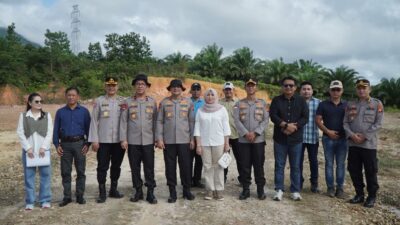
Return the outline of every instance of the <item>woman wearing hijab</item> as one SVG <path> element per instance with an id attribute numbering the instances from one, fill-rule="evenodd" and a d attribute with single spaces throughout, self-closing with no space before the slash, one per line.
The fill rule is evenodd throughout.
<path id="1" fill-rule="evenodd" d="M 205 178 L 205 184 L 207 192 L 205 198 L 207 200 L 211 200 L 213 197 L 218 200 L 223 200 L 222 192 L 224 189 L 224 169 L 218 165 L 218 161 L 224 152 L 229 152 L 229 136 L 231 132 L 229 124 L 229 117 L 226 109 L 218 103 L 218 94 L 215 90 L 210 88 L 205 91 L 204 95 L 205 103 L 199 110 L 196 115 L 195 124 L 194 135 L 196 139 L 197 146 L 196 150 L 198 154 L 202 156 L 203 164 L 203 174 Z"/>
<path id="2" fill-rule="evenodd" d="M 39 202 L 42 208 L 50 208 L 51 196 L 51 167 L 50 163 L 43 163 L 46 165 L 36 166 L 27 164 L 28 161 L 40 161 L 41 158 L 50 157 L 49 152 L 45 152 L 50 150 L 51 140 L 53 132 L 53 128 L 52 119 L 50 113 L 47 113 L 42 110 L 42 101 L 41 96 L 37 93 L 33 93 L 29 95 L 28 99 L 26 112 L 20 114 L 17 132 L 21 145 L 23 149 L 22 154 L 22 158 L 24 170 L 25 182 L 25 197 L 26 205 L 25 210 L 31 210 L 34 208 L 36 192 L 35 191 L 35 182 L 36 170 L 39 169 L 40 180 Z"/>

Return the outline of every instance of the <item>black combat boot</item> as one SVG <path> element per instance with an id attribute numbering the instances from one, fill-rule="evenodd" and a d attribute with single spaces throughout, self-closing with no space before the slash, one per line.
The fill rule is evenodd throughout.
<path id="1" fill-rule="evenodd" d="M 134 196 L 130 198 L 130 201 L 133 202 L 138 202 L 139 200 L 143 200 L 144 198 L 142 187 L 138 187 L 137 189 L 136 187 L 136 192 Z"/>
<path id="2" fill-rule="evenodd" d="M 111 181 L 111 186 L 109 192 L 109 197 L 114 198 L 123 198 L 124 195 L 118 192 L 117 188 L 118 184 L 118 181 Z"/>
<path id="3" fill-rule="evenodd" d="M 148 188 L 147 191 L 146 201 L 147 201 L 151 204 L 157 204 L 157 200 L 155 196 L 154 195 L 154 188 Z"/>
<path id="4" fill-rule="evenodd" d="M 168 199 L 168 203 L 175 203 L 177 199 L 177 195 L 175 186 L 169 186 L 169 189 L 170 195 Z"/>
<path id="5" fill-rule="evenodd" d="M 104 183 L 103 184 L 99 184 L 99 196 L 96 201 L 98 203 L 104 203 L 106 200 L 106 187 Z"/>

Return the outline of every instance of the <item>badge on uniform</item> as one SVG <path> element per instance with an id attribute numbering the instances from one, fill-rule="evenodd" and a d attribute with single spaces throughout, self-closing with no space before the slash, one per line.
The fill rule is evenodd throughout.
<path id="1" fill-rule="evenodd" d="M 131 113 L 131 118 L 132 120 L 136 120 L 137 116 L 137 113 L 135 112 L 133 113 Z"/>
<path id="2" fill-rule="evenodd" d="M 105 117 L 109 117 L 110 115 L 108 110 L 106 110 L 102 112 L 102 116 Z"/>

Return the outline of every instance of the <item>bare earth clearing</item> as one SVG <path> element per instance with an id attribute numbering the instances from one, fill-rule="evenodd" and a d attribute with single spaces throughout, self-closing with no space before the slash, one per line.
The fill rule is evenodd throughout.
<path id="1" fill-rule="evenodd" d="M 43 210 L 38 206 L 31 212 L 24 212 L 24 196 L 23 175 L 21 161 L 21 151 L 15 131 L 19 113 L 25 109 L 21 106 L 0 106 L 0 209 L 0 224 L 4 225 L 13 224 L 91 224 L 95 225 L 102 224 L 400 224 L 400 183 L 398 179 L 400 175 L 400 145 L 399 141 L 400 129 L 400 114 L 386 114 L 384 126 L 380 136 L 380 166 L 379 179 L 381 188 L 379 192 L 378 204 L 372 209 L 367 209 L 359 205 L 351 205 L 340 199 L 326 197 L 325 193 L 313 194 L 309 191 L 309 183 L 305 181 L 305 188 L 302 193 L 304 201 L 294 202 L 289 199 L 289 195 L 285 194 L 283 202 L 276 202 L 271 200 L 274 193 L 273 175 L 274 163 L 271 138 L 273 124 L 269 126 L 265 168 L 267 183 L 266 189 L 268 196 L 267 200 L 261 201 L 256 198 L 255 185 L 252 185 L 252 197 L 245 201 L 237 200 L 241 189 L 237 184 L 236 178 L 237 174 L 235 162 L 231 165 L 225 193 L 225 201 L 203 201 L 204 189 L 192 189 L 196 196 L 194 201 L 183 200 L 179 197 L 176 204 L 167 204 L 168 190 L 164 173 L 164 165 L 162 151 L 156 150 L 156 179 L 157 183 L 156 194 L 159 201 L 158 205 L 151 205 L 144 201 L 137 203 L 130 202 L 129 197 L 132 192 L 130 170 L 127 157 L 125 157 L 120 181 L 120 189 L 126 196 L 120 200 L 110 199 L 104 204 L 97 204 L 95 200 L 97 196 L 96 163 L 96 156 L 92 151 L 88 154 L 86 190 L 87 204 L 82 206 L 74 203 L 63 208 L 57 207 L 62 198 L 62 191 L 58 157 L 53 148 L 52 157 L 53 166 L 52 182 L 53 200 L 51 209 Z M 320 189 L 326 191 L 324 176 L 324 159 L 322 147 L 320 147 L 319 155 L 320 167 Z M 345 189 L 349 198 L 354 194 L 350 179 L 347 173 Z M 51 112 L 54 119 L 54 113 L 61 105 L 46 105 L 44 109 Z M 308 163 L 305 167 L 305 178 L 308 179 Z M 287 167 L 286 176 L 288 178 L 289 171 Z M 286 185 L 290 183 L 287 178 Z"/>

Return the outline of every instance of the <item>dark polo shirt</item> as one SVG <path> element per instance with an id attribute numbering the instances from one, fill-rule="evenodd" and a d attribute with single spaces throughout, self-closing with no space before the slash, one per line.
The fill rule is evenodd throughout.
<path id="1" fill-rule="evenodd" d="M 317 109 L 316 114 L 322 116 L 322 119 L 325 127 L 326 127 L 330 130 L 338 131 L 340 137 L 345 137 L 345 132 L 343 126 L 343 121 L 347 104 L 348 103 L 344 101 L 340 101 L 338 105 L 335 105 L 330 99 L 324 101 L 320 103 Z M 324 135 L 326 135 L 325 132 Z"/>

